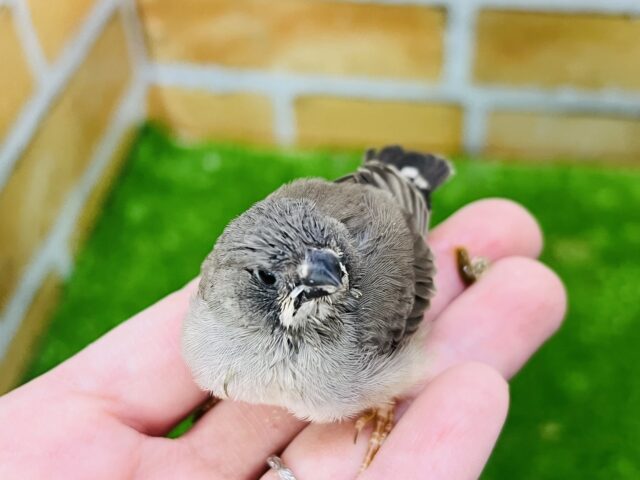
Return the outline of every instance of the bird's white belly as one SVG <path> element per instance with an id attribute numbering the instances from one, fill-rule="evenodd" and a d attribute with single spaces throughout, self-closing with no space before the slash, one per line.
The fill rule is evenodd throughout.
<path id="1" fill-rule="evenodd" d="M 425 368 L 422 335 L 415 335 L 413 339 L 396 355 L 383 364 L 370 364 L 359 371 L 352 371 L 345 375 L 348 366 L 344 366 L 344 372 L 331 372 L 318 365 L 310 365 L 304 371 L 297 368 L 295 372 L 286 364 L 281 364 L 268 376 L 232 385 L 229 392 L 232 398 L 256 404 L 268 404 L 283 407 L 299 418 L 321 423 L 335 421 L 356 416 L 366 409 L 384 404 L 408 392 L 423 380 Z M 335 381 L 335 377 L 344 377 L 339 381 Z"/>

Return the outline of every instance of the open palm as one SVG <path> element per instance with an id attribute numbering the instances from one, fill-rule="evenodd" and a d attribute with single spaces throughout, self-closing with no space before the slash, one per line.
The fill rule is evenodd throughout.
<path id="1" fill-rule="evenodd" d="M 355 478 L 366 447 L 366 433 L 353 445 L 353 422 L 309 426 L 278 408 L 222 400 L 180 439 L 168 439 L 163 436 L 206 398 L 196 387 L 180 356 L 180 328 L 194 286 L 193 282 L 124 323 L 57 368 L 0 399 L 0 478 L 100 478 L 277 479 L 275 472 L 266 470 L 265 458 L 278 452 L 300 480 Z M 489 456 L 504 421 L 508 405 L 507 381 L 558 327 L 565 312 L 565 291 L 555 274 L 535 260 L 541 248 L 541 236 L 535 221 L 520 207 L 505 200 L 484 200 L 465 207 L 433 231 L 428 240 L 436 255 L 438 293 L 426 317 L 433 324 L 427 343 L 430 378 L 417 395 L 401 404 L 399 421 L 369 468 L 361 475 L 361 479 L 420 478 L 455 480 L 477 478 Z M 455 247 L 466 246 L 472 254 L 488 257 L 493 264 L 482 280 L 465 290 L 456 272 Z"/>

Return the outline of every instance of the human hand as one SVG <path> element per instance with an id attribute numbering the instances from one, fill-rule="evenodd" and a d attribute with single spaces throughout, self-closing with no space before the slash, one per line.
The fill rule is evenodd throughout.
<path id="1" fill-rule="evenodd" d="M 180 354 L 180 327 L 195 285 L 194 281 L 123 324 L 47 374 L 0 398 L 0 478 L 133 478 L 246 479 L 253 478 L 278 479 L 274 471 L 266 471 L 265 458 L 278 451 L 300 480 L 355 478 L 366 447 L 366 434 L 353 446 L 353 424 L 307 425 L 278 408 L 225 401 L 219 403 L 179 440 L 162 437 L 207 397 L 193 382 Z M 521 207 L 503 200 L 484 200 L 465 207 L 435 229 L 428 240 L 436 256 L 438 292 L 426 317 L 434 323 L 426 345 L 429 361 L 429 383 L 419 394 L 401 405 L 402 417 L 361 479 L 422 478 L 450 480 L 476 478 L 481 473 L 505 419 L 509 392 L 504 378 L 510 378 L 560 324 L 566 307 L 563 285 L 551 271 L 534 260 L 541 248 L 541 236 L 535 221 Z M 454 251 L 457 246 L 467 246 L 472 254 L 489 258 L 494 263 L 480 281 L 465 290 L 457 274 Z"/>

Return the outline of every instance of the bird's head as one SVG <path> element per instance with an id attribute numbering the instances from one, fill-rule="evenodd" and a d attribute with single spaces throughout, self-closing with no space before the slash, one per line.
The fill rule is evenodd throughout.
<path id="1" fill-rule="evenodd" d="M 288 332 L 329 328 L 331 322 L 339 322 L 340 314 L 348 310 L 359 295 L 354 279 L 357 275 L 357 261 L 348 232 L 343 224 L 323 214 L 308 200 L 270 197 L 254 206 L 231 223 L 219 239 L 212 253 L 204 265 L 201 292 L 209 302 L 223 302 L 228 306 L 232 305 L 239 322 L 280 328 Z"/>

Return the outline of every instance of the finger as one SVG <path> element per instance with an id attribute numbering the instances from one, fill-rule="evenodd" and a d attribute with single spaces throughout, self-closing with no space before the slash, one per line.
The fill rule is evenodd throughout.
<path id="1" fill-rule="evenodd" d="M 491 453 L 506 418 L 509 400 L 508 385 L 498 372 L 482 364 L 469 363 L 455 367 L 439 375 L 414 402 L 390 435 L 384 447 L 361 478 L 365 480 L 396 478 L 423 478 L 449 480 L 478 478 Z"/>
<path id="2" fill-rule="evenodd" d="M 524 363 L 557 329 L 563 320 L 566 308 L 566 293 L 563 285 L 555 273 L 537 261 L 521 257 L 509 257 L 496 262 L 481 279 L 453 301 L 436 321 L 427 339 L 427 351 L 431 360 L 430 371 L 433 376 L 446 368 L 462 361 L 479 361 L 492 366 L 508 378 L 518 371 Z"/>
<path id="3" fill-rule="evenodd" d="M 117 327 L 78 354 L 35 382 L 35 387 L 41 386 L 47 389 L 64 388 L 77 394 L 96 398 L 107 412 L 140 431 L 152 435 L 165 433 L 207 397 L 195 384 L 180 354 L 181 325 L 188 308 L 189 300 L 198 283 L 192 281 L 182 289 L 171 294 Z"/>
<path id="4" fill-rule="evenodd" d="M 508 388 L 504 379 L 492 369 L 480 364 L 466 364 L 451 369 L 434 379 L 409 408 L 392 431 L 368 469 L 358 478 L 373 480 L 395 478 L 421 478 L 454 480 L 458 479 L 477 478 L 493 447 L 504 421 L 508 405 Z M 347 437 L 342 436 L 340 442 L 335 441 L 334 432 L 352 429 L 353 425 L 346 423 L 331 426 L 313 425 L 305 429 L 298 438 L 304 437 L 304 442 L 293 442 L 282 455 L 283 462 L 300 478 L 307 480 L 331 478 L 337 480 L 354 478 L 364 455 L 366 441 L 354 446 Z M 278 476 L 273 470 L 263 475 L 263 480 L 277 480 Z"/>
<path id="5" fill-rule="evenodd" d="M 436 294 L 426 315 L 427 321 L 433 320 L 455 298 L 466 289 L 460 278 L 455 251 L 460 246 L 467 248 L 472 257 L 481 256 L 491 261 L 510 256 L 520 256 L 537 258 L 542 248 L 542 233 L 536 221 L 530 213 L 517 203 L 503 199 L 486 199 L 469 204 L 437 227 L 429 236 L 428 242 L 434 252 L 437 271 L 436 284 Z"/>
<path id="6" fill-rule="evenodd" d="M 79 393 L 103 399 L 107 410 L 142 432 L 153 434 L 164 433 L 206 397 L 193 382 L 180 353 L 180 328 L 188 307 L 188 300 L 195 288 L 195 281 L 185 288 L 167 297 L 113 330 L 39 382 L 47 388 L 57 388 L 57 378 L 68 388 Z M 435 253 L 438 272 L 436 283 L 438 290 L 431 309 L 436 314 L 464 289 L 458 277 L 453 251 L 457 245 L 466 245 L 473 255 L 482 255 L 494 259 L 510 255 L 536 255 L 541 245 L 539 229 L 530 214 L 512 202 L 504 200 L 483 200 L 465 207 L 444 222 L 432 232 L 429 241 Z M 214 421 L 213 413 L 220 408 L 222 403 L 200 421 L 208 424 Z"/>
<path id="7" fill-rule="evenodd" d="M 212 467 L 210 473 L 216 472 L 222 478 L 255 478 L 265 470 L 267 457 L 277 451 L 281 450 L 302 430 L 306 423 L 294 417 L 284 409 L 263 405 L 250 405 L 240 402 L 224 401 L 202 419 L 185 435 L 178 440 L 179 445 L 198 459 L 204 459 L 207 465 Z M 185 457 L 188 463 L 193 458 Z"/>
<path id="8" fill-rule="evenodd" d="M 460 244 L 469 246 L 473 253 L 497 259 L 510 254 L 537 255 L 541 245 L 541 236 L 536 223 L 526 211 L 512 202 L 501 200 L 485 200 L 473 204 L 463 209 L 447 220 L 434 231 L 430 241 L 439 263 L 438 277 L 436 281 L 439 291 L 436 308 L 444 308 L 464 287 L 459 279 L 453 251 Z M 254 407 L 242 404 L 238 407 L 230 407 L 228 402 L 221 402 L 217 407 L 200 420 L 197 431 L 189 432 L 185 437 L 197 449 L 202 448 L 211 450 L 212 439 L 225 438 L 226 432 L 240 424 L 246 425 L 250 430 L 262 427 L 263 422 L 269 422 L 259 416 L 252 415 L 247 411 Z M 273 436 L 273 441 L 269 441 L 269 434 L 264 438 L 254 438 L 254 442 L 239 436 L 239 443 L 234 443 L 232 437 L 224 443 L 231 450 L 243 450 L 247 452 L 244 458 L 251 458 L 250 452 L 255 454 L 259 462 L 259 467 L 264 465 L 265 451 L 269 453 L 278 452 L 283 442 L 283 437 L 279 436 L 281 432 L 296 432 L 300 427 L 299 423 L 290 417 L 285 422 L 291 422 L 291 425 L 279 425 L 278 435 Z M 250 476 L 255 470 L 255 465 L 243 459 L 231 467 L 240 473 L 246 472 Z M 491 225 L 490 229 L 480 228 L 478 219 L 483 219 Z M 348 437 L 353 437 L 353 428 L 350 423 L 343 434 Z M 251 418 L 254 423 L 247 426 L 247 418 Z M 331 427 L 337 429 L 346 427 L 344 425 Z"/>

